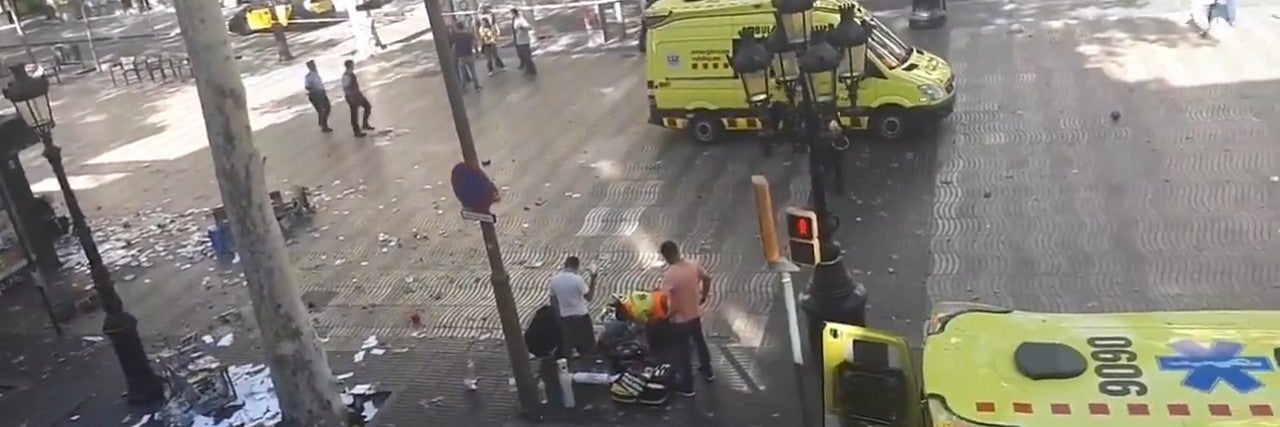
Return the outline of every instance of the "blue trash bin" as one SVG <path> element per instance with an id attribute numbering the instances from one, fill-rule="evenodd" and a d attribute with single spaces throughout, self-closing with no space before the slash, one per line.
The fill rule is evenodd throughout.
<path id="1" fill-rule="evenodd" d="M 231 255 L 234 253 L 234 245 L 232 235 L 227 227 L 218 225 L 213 225 L 208 228 L 207 234 L 211 245 L 216 255 L 220 256 Z"/>

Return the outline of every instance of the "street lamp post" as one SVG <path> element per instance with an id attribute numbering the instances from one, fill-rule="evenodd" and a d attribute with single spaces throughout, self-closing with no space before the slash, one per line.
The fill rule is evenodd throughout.
<path id="1" fill-rule="evenodd" d="M 103 262 L 90 228 L 71 186 L 62 161 L 61 150 L 53 141 L 52 130 L 56 124 L 48 97 L 49 84 L 46 77 L 34 78 L 26 73 L 24 64 L 9 67 L 15 77 L 3 90 L 4 97 L 13 103 L 18 113 L 33 130 L 44 147 L 43 153 L 52 168 L 59 185 L 72 220 L 75 234 L 89 262 L 91 279 L 99 302 L 105 314 L 103 332 L 110 340 L 121 365 L 128 387 L 127 400 L 131 405 L 150 406 L 162 403 L 164 399 L 164 387 L 159 377 L 154 373 L 137 330 L 137 319 L 124 310 L 123 303 L 116 291 L 109 271 Z"/>
<path id="2" fill-rule="evenodd" d="M 813 18 L 814 0 L 774 0 L 776 27 L 763 41 L 753 29 L 744 29 L 730 62 L 742 83 L 749 105 L 764 117 L 769 117 L 768 110 L 780 108 L 785 110 L 782 124 L 808 147 L 813 206 L 818 215 L 821 256 L 809 287 L 802 295 L 802 306 L 806 313 L 811 348 L 815 357 L 821 354 L 821 333 L 825 321 L 865 326 L 865 290 L 851 279 L 843 263 L 842 249 L 833 236 L 840 223 L 828 206 L 824 171 L 836 148 L 835 144 L 844 140 L 839 124 L 842 111 L 854 113 L 857 88 L 861 78 L 869 27 L 858 19 L 852 7 L 841 8 L 841 22 L 833 27 L 815 25 Z M 840 85 L 846 88 L 849 107 L 840 107 Z M 774 88 L 780 88 L 785 98 L 774 102 Z"/>

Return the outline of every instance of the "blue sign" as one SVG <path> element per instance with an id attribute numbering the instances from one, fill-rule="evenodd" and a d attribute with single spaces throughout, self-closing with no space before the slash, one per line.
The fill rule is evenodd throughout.
<path id="1" fill-rule="evenodd" d="M 488 213 L 492 204 L 498 200 L 497 188 L 482 170 L 469 166 L 464 163 L 458 163 L 453 169 L 451 175 L 451 183 L 455 196 L 466 210 L 481 213 Z"/>
<path id="2" fill-rule="evenodd" d="M 1169 345 L 1179 354 L 1175 356 L 1157 356 L 1158 368 L 1163 371 L 1188 371 L 1182 383 L 1184 386 L 1207 393 L 1215 389 L 1219 382 L 1224 382 L 1240 393 L 1249 393 L 1263 387 L 1263 383 L 1256 378 L 1252 372 L 1272 372 L 1276 370 L 1272 360 L 1268 357 L 1248 356 L 1240 356 L 1244 347 L 1243 343 L 1220 340 L 1215 340 L 1208 348 L 1191 340 L 1180 340 Z"/>

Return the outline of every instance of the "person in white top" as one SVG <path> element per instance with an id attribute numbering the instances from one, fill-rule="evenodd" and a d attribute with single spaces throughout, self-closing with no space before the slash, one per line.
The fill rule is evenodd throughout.
<path id="1" fill-rule="evenodd" d="M 328 97 L 324 83 L 318 72 L 316 64 L 314 60 L 310 60 L 305 63 L 308 71 L 304 79 L 304 88 L 307 93 L 308 98 L 318 115 L 318 122 L 322 132 L 328 133 L 333 131 L 328 125 L 328 119 L 331 109 L 331 103 Z"/>
<path id="2" fill-rule="evenodd" d="M 552 306 L 557 312 L 562 328 L 563 343 L 560 347 L 560 357 L 568 358 L 577 354 L 589 354 L 595 346 L 594 332 L 589 310 L 589 302 L 593 296 L 596 283 L 596 273 L 592 271 L 588 273 L 589 281 L 579 272 L 580 260 L 574 256 L 569 256 L 564 263 L 564 268 L 550 278 L 549 285 L 551 294 Z"/>
<path id="3" fill-rule="evenodd" d="M 513 7 L 511 10 L 512 16 L 512 33 L 514 38 L 517 55 L 519 59 L 519 64 L 518 69 L 524 70 L 527 75 L 536 75 L 537 71 L 536 66 L 533 61 L 531 48 L 532 38 L 532 27 L 528 21 L 524 18 L 519 9 Z"/>

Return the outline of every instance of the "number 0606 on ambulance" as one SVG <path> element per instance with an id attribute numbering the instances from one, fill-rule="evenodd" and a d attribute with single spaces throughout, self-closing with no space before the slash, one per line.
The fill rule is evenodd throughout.
<path id="1" fill-rule="evenodd" d="M 731 131 L 749 131 L 762 129 L 759 114 L 748 106 L 741 82 L 729 65 L 740 31 L 746 27 L 767 31 L 774 27 L 773 8 L 769 0 L 657 0 L 645 10 L 648 97 L 650 123 L 688 132 L 695 141 L 709 143 L 720 139 Z M 952 113 L 955 96 L 952 67 L 936 55 L 908 45 L 859 5 L 849 0 L 816 0 L 813 20 L 819 27 L 838 24 L 840 7 L 853 7 L 855 16 L 869 23 L 871 33 L 867 43 L 864 76 L 858 81 L 856 105 L 851 105 L 847 90 L 838 90 L 837 104 L 842 120 L 853 130 L 869 130 L 882 139 L 894 140 L 909 135 L 913 129 L 928 129 Z M 774 84 L 774 99 L 786 99 L 782 87 Z"/>
<path id="2" fill-rule="evenodd" d="M 905 340 L 890 333 L 855 326 L 827 323 L 823 338 L 825 426 L 960 427 L 1280 427 L 1280 374 L 1277 370 L 1280 347 L 1280 311 L 1223 311 L 1067 314 L 1023 312 L 968 302 L 936 303 L 933 317 L 926 326 L 923 355 L 918 368 Z"/>

